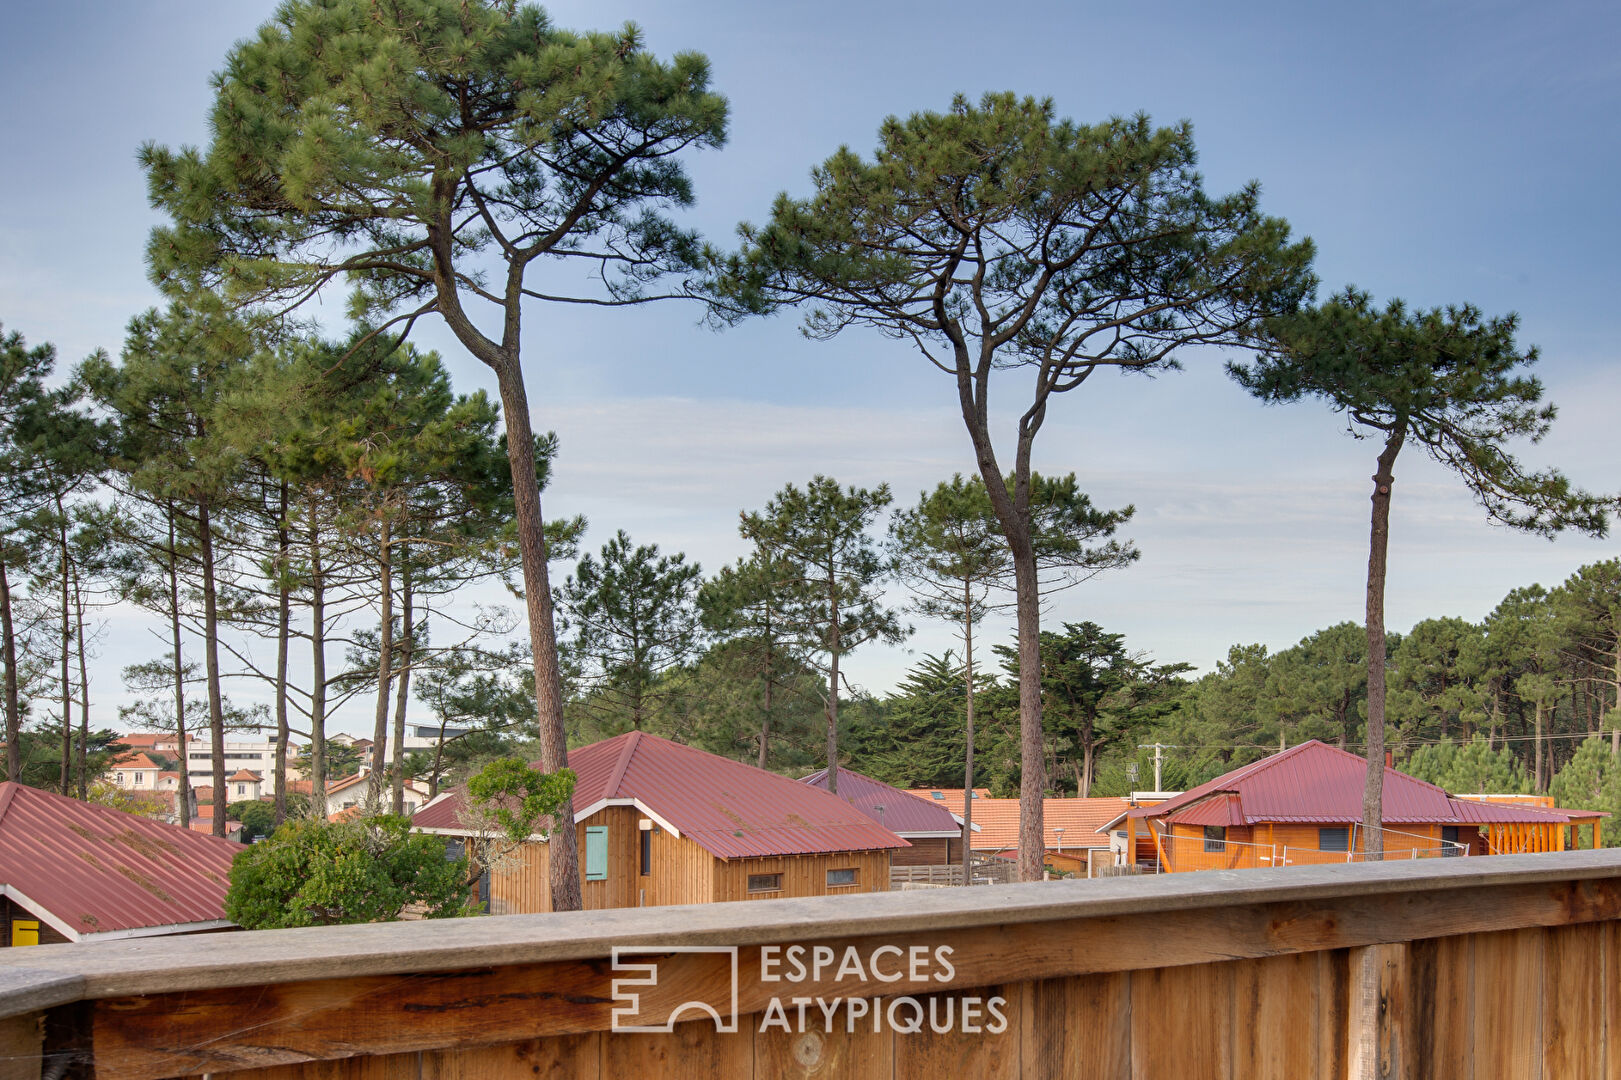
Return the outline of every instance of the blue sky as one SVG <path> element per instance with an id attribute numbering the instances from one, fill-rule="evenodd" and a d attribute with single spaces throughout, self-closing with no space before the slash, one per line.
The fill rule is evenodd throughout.
<path id="1" fill-rule="evenodd" d="M 760 220 L 777 191 L 805 192 L 808 168 L 843 143 L 865 152 L 885 115 L 945 107 L 953 93 L 1006 89 L 1052 97 L 1060 113 L 1086 121 L 1142 110 L 1160 122 L 1193 121 L 1208 186 L 1220 192 L 1259 178 L 1266 207 L 1318 242 L 1321 279 L 1427 305 L 1462 301 L 1522 315 L 1522 341 L 1543 347 L 1541 375 L 1562 412 L 1553 436 L 1526 457 L 1561 466 L 1590 488 L 1621 488 L 1615 251 L 1621 235 L 1615 114 L 1621 93 L 1621 12 L 1602 3 L 1172 4 L 883 2 L 798 4 L 592 1 L 548 5 L 559 26 L 607 28 L 635 20 L 655 53 L 702 50 L 733 109 L 729 146 L 690 160 L 699 200 L 689 222 L 724 241 L 740 219 Z M 820 471 L 862 485 L 888 481 L 902 500 L 971 463 L 948 384 L 901 345 L 868 336 L 809 343 L 785 316 L 719 334 L 697 326 L 697 310 L 669 305 L 631 312 L 533 308 L 525 344 L 535 423 L 563 440 L 549 512 L 590 516 L 594 545 L 619 528 L 717 567 L 740 553 L 735 514 Z M 1319 626 L 1360 617 L 1372 449 L 1317 406 L 1261 409 L 1223 380 L 1219 355 L 1202 354 L 1180 375 L 1095 381 L 1060 403 L 1037 448 L 1038 469 L 1077 472 L 1102 504 L 1136 503 L 1141 565 L 1063 596 L 1052 617 L 1097 620 L 1160 658 L 1210 666 L 1236 641 L 1285 647 Z M 257 0 L 67 3 L 7 6 L 0 16 L 0 76 L 6 168 L 0 171 L 0 322 L 75 359 L 97 347 L 118 348 L 128 316 L 156 299 L 142 266 L 145 235 L 154 222 L 134 153 L 144 139 L 173 144 L 204 139 L 209 73 L 273 8 Z M 1388 609 L 1395 628 L 1429 615 L 1483 616 L 1509 588 L 1534 580 L 1554 585 L 1581 563 L 1617 554 L 1616 541 L 1540 541 L 1489 527 L 1441 469 L 1410 455 L 1398 468 Z M 109 612 L 98 697 L 116 699 L 116 668 L 158 651 L 131 613 Z M 945 647 L 947 632 L 928 626 L 905 648 L 857 654 L 854 678 L 874 691 L 889 688 L 919 653 Z M 421 339 L 443 351 L 463 388 L 490 385 L 483 372 L 437 326 Z"/>

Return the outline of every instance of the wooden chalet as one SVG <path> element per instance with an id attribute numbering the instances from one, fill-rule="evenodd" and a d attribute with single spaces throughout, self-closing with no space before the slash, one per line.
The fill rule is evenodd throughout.
<path id="1" fill-rule="evenodd" d="M 1367 764 L 1363 758 L 1314 739 L 1239 768 L 1159 804 L 1129 810 L 1127 820 L 1145 822 L 1152 837 L 1161 871 L 1213 870 L 1359 861 L 1367 852 L 1361 811 Z M 1584 827 L 1590 827 L 1590 846 L 1600 846 L 1600 812 L 1459 798 L 1386 765 L 1383 792 L 1383 847 L 1385 859 L 1552 852 L 1579 847 Z"/>
<path id="2" fill-rule="evenodd" d="M 956 865 L 961 862 L 963 817 L 941 805 L 859 773 L 841 767 L 838 771 L 837 795 L 877 823 L 909 842 L 910 847 L 896 850 L 892 856 L 892 866 Z M 802 778 L 801 782 L 823 790 L 827 789 L 828 770 L 824 768 Z"/>
<path id="3" fill-rule="evenodd" d="M 568 763 L 578 776 L 573 801 L 581 867 L 583 904 L 587 910 L 888 891 L 892 853 L 911 845 L 842 799 L 810 785 L 646 733 L 632 732 L 570 751 Z M 534 913 L 550 910 L 546 839 L 537 836 L 489 870 L 481 888 L 492 914 Z M 455 839 L 477 837 L 478 831 L 458 788 L 441 794 L 416 813 L 412 829 Z"/>
<path id="4" fill-rule="evenodd" d="M 144 817 L 11 782 L 0 783 L 0 947 L 79 942 L 236 929 L 223 912 L 229 871 L 240 845 Z"/>
<path id="5" fill-rule="evenodd" d="M 1126 799 L 1116 797 L 1052 797 L 1043 800 L 1044 865 L 1050 870 L 1086 877 L 1093 869 L 1109 862 L 1110 836 L 1100 828 L 1121 816 L 1130 806 Z M 1020 811 L 1018 798 L 991 798 L 987 789 L 974 789 L 972 820 L 975 830 L 972 842 L 973 851 L 995 859 L 1016 860 L 1018 854 Z M 921 789 L 909 792 L 961 817 L 964 789 Z"/>

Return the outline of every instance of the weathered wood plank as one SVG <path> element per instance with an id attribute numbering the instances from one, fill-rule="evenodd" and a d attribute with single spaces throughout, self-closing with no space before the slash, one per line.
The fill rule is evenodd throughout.
<path id="1" fill-rule="evenodd" d="M 1474 1074 L 1482 1080 L 1541 1080 L 1543 966 L 1546 937 L 1541 929 L 1475 935 L 1473 1000 L 1475 1017 Z"/>
<path id="2" fill-rule="evenodd" d="M 923 1029 L 913 1032 L 896 1031 L 893 1037 L 895 1080 L 940 1080 L 944 1077 L 973 1077 L 977 1080 L 1019 1080 L 1023 995 L 1015 987 L 997 986 L 976 989 L 966 994 L 948 993 L 917 997 Z M 995 996 L 1003 999 L 1001 1021 L 986 1004 Z M 903 1024 L 908 1013 L 901 1011 Z"/>
<path id="3" fill-rule="evenodd" d="M 719 1033 L 708 1019 L 676 1024 L 672 1032 L 656 1034 L 618 1034 L 607 1038 L 603 1043 L 602 1076 L 616 1080 L 713 1080 L 735 1077 L 743 1078 L 751 1076 L 753 1059 L 753 1029 L 743 1024 L 737 1032 Z"/>
<path id="4" fill-rule="evenodd" d="M 1237 963 L 1234 967 L 1234 1075 L 1249 1080 L 1312 1080 L 1323 1075 L 1319 1069 L 1319 1001 L 1323 988 L 1323 965 L 1320 953 L 1305 953 Z"/>
<path id="5" fill-rule="evenodd" d="M 1611 922 L 1603 926 L 1599 960 L 1603 993 L 1602 1027 L 1598 1036 L 1605 1053 L 1603 1073 L 1605 1080 L 1621 1080 L 1621 1048 L 1612 1044 L 1621 1037 L 1621 972 L 1621 923 Z"/>
<path id="6" fill-rule="evenodd" d="M 0 956 L 0 1016 L 38 1008 L 14 1005 L 8 991 L 11 971 L 31 970 L 84 980 L 82 996 L 96 998 L 333 978 L 460 970 L 473 967 L 601 958 L 617 946 L 687 944 L 754 944 L 804 939 L 807 924 L 825 938 L 978 928 L 1267 905 L 1451 893 L 1454 913 L 1474 914 L 1470 892 L 1543 885 L 1561 893 L 1582 882 L 1621 882 L 1621 850 L 1453 860 L 1407 860 L 1388 863 L 1054 882 L 786 900 L 771 903 L 707 904 L 661 910 L 623 909 L 527 916 L 266 931 L 234 936 L 229 951 L 200 937 L 101 942 L 94 951 L 56 945 L 9 951 L 29 956 Z M 1574 909 L 1539 926 L 1597 919 L 1579 887 Z M 1427 937 L 1463 931 L 1443 927 Z"/>
<path id="7" fill-rule="evenodd" d="M 1130 1020 L 1130 974 L 1121 972 L 1027 982 L 1025 1003 L 1021 1006 L 1022 1028 L 1022 1076 L 1036 1080 L 1131 1080 Z"/>
<path id="8" fill-rule="evenodd" d="M 603 1035 L 599 1032 L 580 1035 L 565 1035 L 498 1046 L 423 1053 L 421 1080 L 600 1080 Z"/>
<path id="9" fill-rule="evenodd" d="M 134 1079 L 381 1052 L 492 1044 L 609 1028 L 613 1010 L 611 965 L 597 960 L 406 976 L 324 980 L 110 1000 L 97 1004 L 95 1025 L 98 1055 Z M 869 958 L 881 947 L 950 951 L 957 974 L 951 989 L 1058 977 L 1360 946 L 1474 930 L 1546 926 L 1621 917 L 1621 887 L 1612 881 L 1366 896 L 1221 909 L 1196 909 L 921 933 L 904 937 L 864 936 L 820 942 L 841 957 L 849 949 Z M 642 1023 L 659 1023 L 684 1001 L 705 1001 L 729 1013 L 731 980 L 716 953 L 682 953 L 660 957 L 658 985 L 642 994 Z M 744 948 L 739 955 L 738 1013 L 761 1012 L 772 997 L 798 994 L 871 997 L 942 989 L 882 981 L 873 972 L 794 985 L 763 979 L 759 949 Z M 807 927 L 801 925 L 786 940 L 802 939 Z M 257 1023 L 244 1027 L 238 1020 L 253 1014 Z"/>
<path id="10" fill-rule="evenodd" d="M 1474 1080 L 1473 977 L 1473 939 L 1469 934 L 1416 941 L 1409 946 L 1411 1055 L 1407 1058 L 1414 1080 Z"/>
<path id="11" fill-rule="evenodd" d="M 1234 964 L 1205 964 L 1134 972 L 1131 979 L 1131 1059 L 1133 1080 L 1162 1080 L 1171 1076 L 1183 1080 L 1233 1080 Z"/>
<path id="12" fill-rule="evenodd" d="M 1603 947 L 1604 927 L 1588 924 L 1544 930 L 1545 944 L 1544 976 L 1542 990 L 1542 1075 L 1552 1080 L 1568 1077 L 1597 1077 L 1603 1073 L 1604 1061 L 1602 1036 L 1604 1015 Z"/>
<path id="13" fill-rule="evenodd" d="M 399 1054 L 316 1062 L 240 1071 L 229 1074 L 232 1080 L 421 1080 L 421 1062 L 418 1054 Z"/>
<path id="14" fill-rule="evenodd" d="M 783 1031 L 777 1023 L 763 1026 L 759 1015 L 746 1019 L 754 1028 L 754 1077 L 758 1080 L 797 1080 L 814 1077 L 830 1080 L 889 1080 L 894 1076 L 894 1034 L 887 1030 L 874 1032 L 869 1024 L 850 1017 L 848 1009 L 835 1010 L 830 1024 L 817 1007 L 807 1009 L 807 1023 L 801 1029 L 796 1010 L 789 1013 L 791 1031 Z"/>
<path id="15" fill-rule="evenodd" d="M 1392 1080 L 1410 1076 L 1411 1037 L 1409 1004 L 1409 955 L 1406 943 L 1390 943 L 1351 949 L 1349 959 L 1350 975 L 1347 1060 L 1349 1080 Z"/>
<path id="16" fill-rule="evenodd" d="M 44 1030 L 44 1013 L 37 1013 L 0 1019 L 0 1080 L 39 1080 L 41 1073 L 41 1054 Z"/>

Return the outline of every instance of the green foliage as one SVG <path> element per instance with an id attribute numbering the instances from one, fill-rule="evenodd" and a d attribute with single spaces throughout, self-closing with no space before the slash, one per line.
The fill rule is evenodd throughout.
<path id="1" fill-rule="evenodd" d="M 441 918 L 465 915 L 469 891 L 467 860 L 448 858 L 443 838 L 411 832 L 408 817 L 386 815 L 335 822 L 310 818 L 290 821 L 266 840 L 246 848 L 233 862 L 225 908 L 227 917 L 247 929 L 393 921 L 408 905 L 419 908 L 425 918 Z"/>
<path id="2" fill-rule="evenodd" d="M 1616 821 L 1616 816 L 1621 814 L 1621 763 L 1605 740 L 1592 738 L 1584 741 L 1570 760 L 1554 777 L 1549 792 L 1558 806 L 1605 811 L 1612 815 L 1606 825 Z M 1605 846 L 1621 846 L 1620 830 L 1608 828 L 1603 830 Z"/>
<path id="3" fill-rule="evenodd" d="M 361 752 L 355 746 L 329 740 L 325 745 L 326 776 L 330 780 L 336 780 L 358 773 L 362 760 Z M 296 769 L 307 774 L 311 768 L 313 747 L 309 744 L 301 745 L 292 762 Z"/>
<path id="4" fill-rule="evenodd" d="M 1531 779 L 1523 766 L 1506 746 L 1494 749 L 1477 736 L 1461 746 L 1449 740 L 1418 747 L 1399 767 L 1410 775 L 1434 784 L 1453 794 L 1530 794 L 1532 789 Z"/>
<path id="5" fill-rule="evenodd" d="M 253 842 L 257 837 L 269 837 L 276 831 L 275 808 L 273 801 L 258 799 L 235 802 L 228 805 L 225 812 L 227 819 L 242 822 L 240 841 L 245 844 Z M 286 798 L 286 815 L 289 820 L 294 820 L 307 816 L 310 811 L 310 801 L 305 795 L 290 792 Z"/>
<path id="6" fill-rule="evenodd" d="M 479 773 L 469 779 L 466 788 L 470 803 L 468 810 L 471 817 L 480 823 L 480 831 L 490 831 L 498 841 L 514 846 L 551 827 L 549 820 L 570 796 L 577 778 L 573 771 L 565 768 L 549 774 L 533 768 L 520 759 L 508 758 L 491 762 Z"/>
<path id="7" fill-rule="evenodd" d="M 573 633 L 564 650 L 586 692 L 581 702 L 595 714 L 595 727 L 607 734 L 627 726 L 639 730 L 651 711 L 658 709 L 672 684 L 660 676 L 691 659 L 701 631 L 697 595 L 702 569 L 682 554 L 662 555 L 656 545 L 633 546 L 623 529 L 601 547 L 600 562 L 589 553 L 580 560 L 575 572 L 557 591 L 560 631 Z"/>

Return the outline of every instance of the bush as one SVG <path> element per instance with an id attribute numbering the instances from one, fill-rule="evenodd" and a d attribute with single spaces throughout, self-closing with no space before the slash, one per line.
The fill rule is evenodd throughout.
<path id="1" fill-rule="evenodd" d="M 337 822 L 308 819 L 287 822 L 267 840 L 249 847 L 234 859 L 226 902 L 226 916 L 246 929 L 393 921 L 409 905 L 420 908 L 424 917 L 439 918 L 468 914 L 469 883 L 467 859 L 449 859 L 443 838 L 411 832 L 408 817 L 382 815 Z"/>

